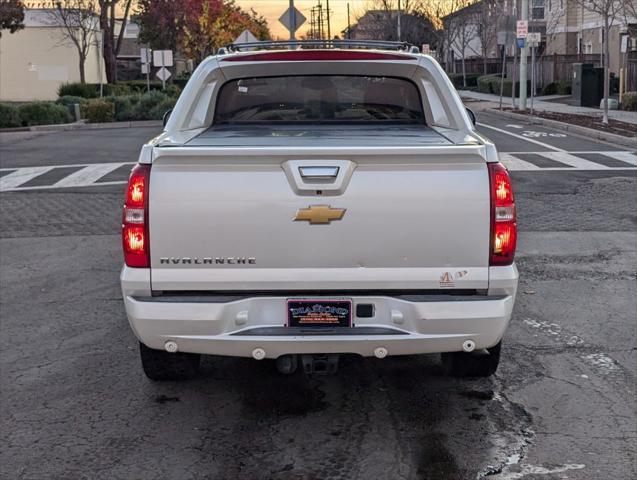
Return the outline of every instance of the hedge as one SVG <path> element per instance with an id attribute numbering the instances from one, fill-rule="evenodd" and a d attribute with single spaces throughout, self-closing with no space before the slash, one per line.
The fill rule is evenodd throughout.
<path id="1" fill-rule="evenodd" d="M 622 110 L 633 111 L 637 111 L 637 90 L 632 92 L 626 92 L 622 97 L 622 101 L 621 106 Z"/>
<path id="2" fill-rule="evenodd" d="M 572 87 L 570 82 L 562 80 L 563 81 L 549 83 L 542 89 L 541 94 L 544 95 L 570 95 L 571 93 Z"/>
<path id="3" fill-rule="evenodd" d="M 74 120 L 66 106 L 50 102 L 33 102 L 19 105 L 18 110 L 22 126 L 45 125 L 54 124 L 69 123 Z"/>
<path id="4" fill-rule="evenodd" d="M 463 80 L 463 74 L 447 74 L 455 87 L 459 89 L 465 88 Z M 470 73 L 472 74 L 466 74 L 466 88 L 477 87 L 477 81 L 481 74 Z"/>
<path id="5" fill-rule="evenodd" d="M 111 122 L 115 120 L 115 107 L 113 103 L 100 99 L 96 99 L 85 103 L 82 107 L 82 113 L 89 123 L 98 123 Z"/>
<path id="6" fill-rule="evenodd" d="M 21 121 L 18 109 L 16 106 L 8 104 L 0 104 L 0 128 L 6 128 L 21 127 Z"/>
<path id="7" fill-rule="evenodd" d="M 58 89 L 58 97 L 71 96 L 86 98 L 98 98 L 100 95 L 100 84 L 94 83 L 83 83 L 63 83 Z M 122 82 L 115 84 L 103 84 L 103 96 L 122 96 L 137 93 L 147 93 L 147 85 L 145 81 L 137 80 L 134 81 Z M 166 86 L 165 92 L 172 96 L 178 96 L 186 81 L 176 80 L 175 82 Z M 151 81 L 150 84 L 151 91 L 162 91 L 162 83 L 157 81 Z"/>
<path id="8" fill-rule="evenodd" d="M 500 88 L 501 76 L 497 74 L 491 75 L 480 76 L 478 79 L 478 92 L 500 95 Z M 503 96 L 512 96 L 512 81 L 506 77 L 503 82 Z M 519 95 L 519 82 L 516 82 L 515 86 L 516 92 L 516 96 Z M 527 81 L 527 93 L 531 91 L 530 81 Z"/>

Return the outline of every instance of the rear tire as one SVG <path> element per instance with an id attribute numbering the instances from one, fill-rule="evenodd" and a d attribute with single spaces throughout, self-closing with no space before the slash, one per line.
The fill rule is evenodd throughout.
<path id="1" fill-rule="evenodd" d="M 171 381 L 186 380 L 194 377 L 199 372 L 200 358 L 199 354 L 176 352 L 178 353 L 170 353 L 165 351 L 152 349 L 140 342 L 140 353 L 142 366 L 145 374 L 149 379 L 157 381 Z"/>
<path id="2" fill-rule="evenodd" d="M 456 377 L 488 377 L 494 374 L 497 370 L 499 364 L 501 347 L 501 341 L 498 344 L 483 351 L 470 353 L 460 352 L 442 353 L 441 358 L 444 371 L 448 375 Z"/>

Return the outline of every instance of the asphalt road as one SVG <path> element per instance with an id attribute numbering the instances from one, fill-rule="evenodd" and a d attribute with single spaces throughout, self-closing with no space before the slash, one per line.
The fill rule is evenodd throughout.
<path id="1" fill-rule="evenodd" d="M 513 320 L 504 340 L 502 367 L 493 379 L 459 380 L 442 376 L 436 355 L 379 359 L 344 358 L 337 376 L 310 378 L 280 376 L 271 361 L 206 357 L 201 378 L 183 383 L 151 383 L 142 374 L 135 340 L 127 324 L 117 281 L 121 262 L 119 228 L 123 185 L 130 162 L 135 162 L 140 143 L 158 132 L 151 128 L 0 135 L 0 476 L 4 479 L 399 479 L 563 479 L 637 479 L 635 382 L 637 317 L 636 275 L 637 257 L 637 156 L 625 149 L 479 113 L 480 129 L 495 141 L 513 173 L 519 211 L 520 243 L 517 260 L 522 279 Z"/>

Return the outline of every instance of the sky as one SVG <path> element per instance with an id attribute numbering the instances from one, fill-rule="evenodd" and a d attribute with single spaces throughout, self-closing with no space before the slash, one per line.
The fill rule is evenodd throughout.
<path id="1" fill-rule="evenodd" d="M 246 10 L 253 9 L 267 19 L 273 37 L 289 38 L 289 33 L 277 19 L 286 11 L 289 6 L 289 0 L 236 0 L 236 3 Z M 329 0 L 331 15 L 331 32 L 333 36 L 338 34 L 347 27 L 347 4 L 350 3 L 350 14 L 351 24 L 355 23 L 356 16 L 362 12 L 369 0 Z M 319 0 L 294 0 L 296 8 L 307 18 L 307 22 L 297 31 L 297 37 L 306 32 L 309 27 L 310 13 L 312 7 L 318 5 Z M 328 0 L 320 0 L 324 9 Z"/>

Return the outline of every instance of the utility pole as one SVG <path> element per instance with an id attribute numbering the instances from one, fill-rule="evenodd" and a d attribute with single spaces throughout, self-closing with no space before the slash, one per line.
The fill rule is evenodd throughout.
<path id="1" fill-rule="evenodd" d="M 398 41 L 401 41 L 401 0 L 398 0 L 398 4 L 397 23 L 397 33 Z"/>
<path id="2" fill-rule="evenodd" d="M 290 30 L 290 40 L 293 41 L 295 40 L 296 14 L 295 6 L 294 4 L 294 0 L 289 0 L 290 18 L 291 27 Z"/>
<path id="3" fill-rule="evenodd" d="M 524 48 L 521 49 L 520 54 L 520 102 L 519 109 L 522 111 L 526 111 L 527 95 L 527 54 L 528 44 L 527 39 L 525 39 Z M 525 20 L 528 21 L 528 13 L 529 5 L 528 0 L 521 0 L 521 20 Z"/>
<path id="4" fill-rule="evenodd" d="M 327 40 L 331 40 L 331 32 L 330 15 L 330 11 L 329 0 L 326 0 L 327 21 Z"/>

